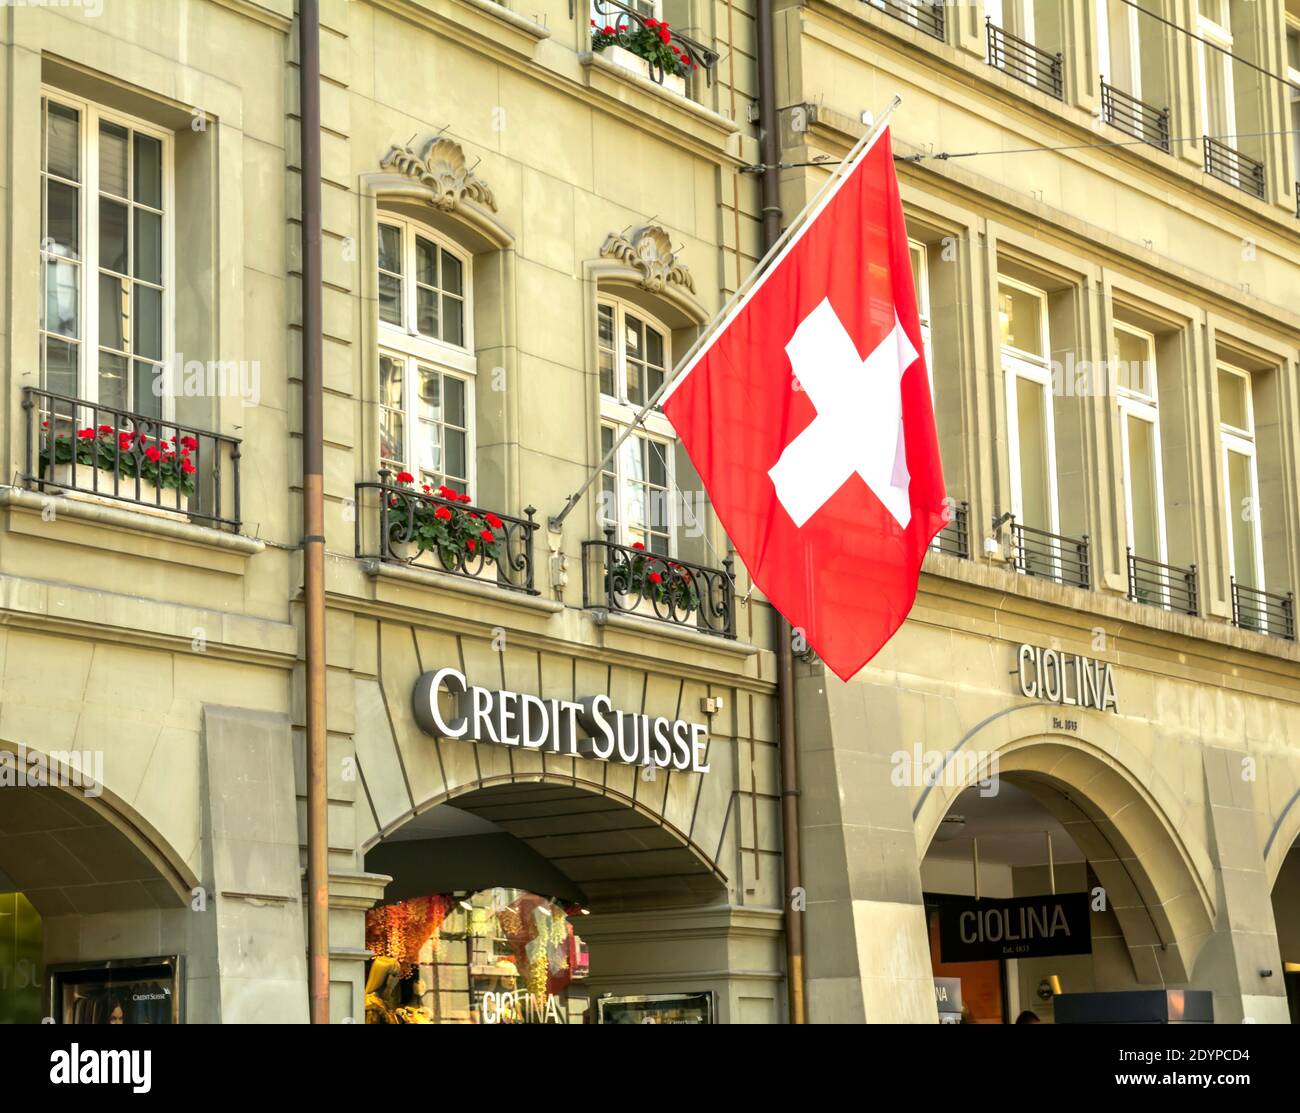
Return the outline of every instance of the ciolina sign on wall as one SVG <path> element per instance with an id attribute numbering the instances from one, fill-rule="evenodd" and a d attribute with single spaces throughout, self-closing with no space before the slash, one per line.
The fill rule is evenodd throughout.
<path id="1" fill-rule="evenodd" d="M 1108 663 L 1023 643 L 1018 650 L 1018 679 L 1021 693 L 1026 697 L 1063 705 L 1119 712 L 1112 666 Z"/>
<path id="2" fill-rule="evenodd" d="M 609 695 L 599 694 L 573 701 L 473 686 L 459 670 L 447 667 L 423 674 L 414 685 L 413 710 L 421 729 L 434 736 L 633 765 L 706 773 L 707 729 L 703 724 L 614 710 Z M 438 704 L 442 692 L 452 695 L 457 710 L 449 720 Z"/>

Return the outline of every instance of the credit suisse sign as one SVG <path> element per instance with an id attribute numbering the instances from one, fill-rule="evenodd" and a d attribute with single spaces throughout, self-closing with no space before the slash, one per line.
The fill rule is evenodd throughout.
<path id="1" fill-rule="evenodd" d="M 461 671 L 447 667 L 423 674 L 414 685 L 413 710 L 421 729 L 434 736 L 634 765 L 700 773 L 709 772 L 707 760 L 708 734 L 705 724 L 614 710 L 609 695 L 599 694 L 571 701 L 470 685 Z M 453 697 L 456 709 L 453 715 L 444 717 L 438 698 L 444 691 Z"/>

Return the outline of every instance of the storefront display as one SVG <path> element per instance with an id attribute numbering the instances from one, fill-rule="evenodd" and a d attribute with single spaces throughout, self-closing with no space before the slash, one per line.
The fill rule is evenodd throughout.
<path id="1" fill-rule="evenodd" d="M 367 946 L 376 956 L 370 967 L 366 990 L 366 1023 L 583 1023 L 587 1002 L 580 994 L 570 994 L 571 984 L 587 975 L 587 952 L 569 917 L 580 913 L 578 906 L 515 890 L 498 888 L 471 894 L 445 894 L 414 898 L 378 907 L 367 913 Z"/>
<path id="2" fill-rule="evenodd" d="M 56 1022 L 68 1024 L 124 1024 L 139 1025 L 180 1023 L 183 1015 L 179 998 L 181 960 L 177 956 L 54 967 L 48 971 L 50 1010 Z"/>
<path id="3" fill-rule="evenodd" d="M 713 1024 L 715 1014 L 713 992 L 629 996 L 605 996 L 598 1000 L 598 1024 Z"/>

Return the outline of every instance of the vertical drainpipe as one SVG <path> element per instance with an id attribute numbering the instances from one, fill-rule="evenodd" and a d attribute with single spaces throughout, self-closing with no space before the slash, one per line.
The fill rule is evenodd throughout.
<path id="1" fill-rule="evenodd" d="M 797 908 L 793 892 L 802 886 L 799 831 L 797 750 L 795 736 L 795 722 L 792 630 L 783 617 L 777 616 L 777 661 L 779 701 L 784 885 L 784 914 L 787 960 L 788 1013 L 791 1024 L 805 1024 L 804 965 L 802 895 Z M 771 248 L 781 234 L 778 125 L 777 116 L 773 0 L 758 0 L 757 63 L 761 174 L 761 205 L 764 253 Z"/>
<path id="2" fill-rule="evenodd" d="M 307 823 L 307 929 L 310 1021 L 315 1024 L 329 1024 L 328 864 L 327 823 L 324 543 L 322 366 L 322 260 L 319 0 L 299 0 L 299 37 L 302 299 L 302 385 L 303 556 L 305 639 Z"/>

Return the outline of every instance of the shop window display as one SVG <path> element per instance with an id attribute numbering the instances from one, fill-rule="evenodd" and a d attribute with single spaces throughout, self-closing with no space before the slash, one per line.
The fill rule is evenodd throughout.
<path id="1" fill-rule="evenodd" d="M 367 913 L 367 946 L 376 956 L 370 965 L 366 989 L 366 1023 L 584 1023 L 588 1000 L 571 988 L 588 973 L 586 946 L 574 930 L 573 917 L 580 913 L 579 907 L 518 890 L 497 888 L 469 894 L 437 894 L 381 905 Z"/>

